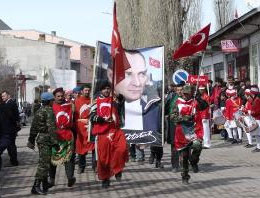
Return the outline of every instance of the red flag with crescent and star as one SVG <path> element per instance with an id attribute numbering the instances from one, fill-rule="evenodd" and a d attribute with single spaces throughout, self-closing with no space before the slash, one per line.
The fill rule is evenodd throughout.
<path id="1" fill-rule="evenodd" d="M 122 46 L 120 35 L 119 33 L 117 20 L 116 13 L 116 3 L 114 3 L 113 22 L 113 27 L 111 45 L 111 53 L 113 60 L 114 58 L 114 63 L 113 67 L 115 67 L 113 71 L 114 71 L 113 75 L 115 75 L 115 84 L 117 84 L 125 78 L 125 70 L 126 70 L 131 67 L 128 61 L 124 50 Z"/>
<path id="2" fill-rule="evenodd" d="M 190 56 L 197 52 L 205 50 L 207 46 L 208 42 L 210 27 L 211 24 L 208 24 L 208 25 L 199 31 L 195 34 L 190 37 L 189 40 L 185 41 L 178 49 L 174 51 L 173 55 L 173 59 L 177 60 L 178 59 L 184 57 Z"/>

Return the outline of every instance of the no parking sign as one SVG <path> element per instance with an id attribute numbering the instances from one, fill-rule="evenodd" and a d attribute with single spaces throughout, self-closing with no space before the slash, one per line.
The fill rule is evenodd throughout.
<path id="1" fill-rule="evenodd" d="M 175 72 L 174 73 L 172 77 L 172 79 L 175 84 L 180 84 L 183 80 L 185 83 L 188 79 L 189 73 L 186 71 L 182 69 L 180 69 Z"/>

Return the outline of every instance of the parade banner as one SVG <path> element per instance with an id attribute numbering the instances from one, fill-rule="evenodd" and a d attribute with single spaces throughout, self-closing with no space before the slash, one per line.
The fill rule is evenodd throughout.
<path id="1" fill-rule="evenodd" d="M 71 70 L 53 69 L 49 69 L 50 83 L 51 88 L 55 88 L 62 87 L 65 89 L 63 90 L 71 90 L 76 87 L 76 72 L 75 70 Z"/>
<path id="2" fill-rule="evenodd" d="M 208 76 L 203 76 L 199 75 L 201 76 L 195 75 L 190 75 L 188 76 L 188 80 L 187 82 L 191 84 L 196 85 L 198 83 L 200 85 L 207 85 L 208 83 Z"/>
<path id="3" fill-rule="evenodd" d="M 163 129 L 163 108 L 161 108 L 163 104 L 162 98 L 164 98 L 163 80 L 164 62 L 164 47 L 153 47 L 126 51 L 126 55 L 131 67 L 125 71 L 125 78 L 115 85 L 115 93 L 123 95 L 125 99 L 124 106 L 124 111 L 122 116 L 124 121 L 122 128 L 125 133 L 128 143 L 135 144 L 145 144 L 162 145 L 163 141 L 163 137 L 162 133 Z M 111 47 L 110 45 L 102 42 L 97 42 L 96 58 L 95 62 L 93 82 L 93 93 L 94 99 L 99 93 L 101 83 L 107 80 L 112 83 Z"/>

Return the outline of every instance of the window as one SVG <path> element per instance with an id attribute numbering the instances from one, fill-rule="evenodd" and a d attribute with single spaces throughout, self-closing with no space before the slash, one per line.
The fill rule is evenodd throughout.
<path id="1" fill-rule="evenodd" d="M 223 62 L 219 63 L 214 64 L 215 78 L 215 79 L 218 78 L 224 79 L 224 66 Z"/>
<path id="2" fill-rule="evenodd" d="M 61 60 L 62 56 L 62 48 L 60 46 L 58 49 L 58 56 Z"/>
<path id="3" fill-rule="evenodd" d="M 259 64 L 258 59 L 258 45 L 260 44 L 253 44 L 251 48 L 251 57 L 252 73 L 252 78 L 253 84 L 257 84 L 258 82 L 258 62 Z"/>

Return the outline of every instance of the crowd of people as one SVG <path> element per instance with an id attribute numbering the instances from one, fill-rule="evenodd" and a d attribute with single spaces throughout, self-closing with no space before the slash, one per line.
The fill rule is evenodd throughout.
<path id="1" fill-rule="evenodd" d="M 90 97 L 91 85 L 89 84 L 66 91 L 62 88 L 58 88 L 52 91 L 41 93 L 41 103 L 37 99 L 33 105 L 33 119 L 30 130 L 27 146 L 34 150 L 37 142 L 39 154 L 39 160 L 34 182 L 31 193 L 45 195 L 51 187 L 55 186 L 56 169 L 59 164 L 64 166 L 68 181 L 67 186 L 71 187 L 77 182 L 74 174 L 76 158 L 78 165 L 78 174 L 84 173 L 86 165 L 86 155 L 90 153 L 92 161 L 92 168 L 97 174 L 102 183 L 102 188 L 109 188 L 111 177 L 115 176 L 117 181 L 121 181 L 123 170 L 130 156 L 131 161 L 136 161 L 141 165 L 145 162 L 144 145 L 128 144 L 122 128 L 124 123 L 121 113 L 125 103 L 125 98 L 122 94 L 116 95 L 111 93 L 111 83 L 105 80 L 99 87 L 99 94 L 94 98 Z M 220 79 L 216 79 L 214 87 L 210 81 L 208 86 L 202 85 L 192 86 L 183 82 L 177 85 L 171 85 L 165 99 L 165 129 L 167 143 L 171 145 L 171 162 L 173 170 L 181 173 L 183 184 L 188 184 L 190 179 L 189 166 L 191 166 L 194 173 L 200 172 L 198 164 L 202 150 L 211 148 L 211 135 L 217 131 L 228 142 L 241 145 L 243 132 L 247 135 L 248 142 L 244 147 L 249 148 L 254 147 L 252 140 L 255 135 L 257 143 L 256 147 L 252 152 L 260 152 L 260 105 L 259 90 L 256 85 L 251 85 L 249 81 L 236 83 L 233 78 L 229 76 L 227 84 Z M 8 92 L 4 91 L 1 96 L 0 113 L 0 171 L 2 166 L 1 154 L 7 149 L 10 157 L 11 164 L 15 166 L 19 165 L 15 143 L 17 134 L 20 129 L 20 119 L 17 105 Z M 155 168 L 164 168 L 162 161 L 163 153 L 163 146 L 150 145 L 150 151 L 149 164 L 155 163 Z"/>
<path id="2" fill-rule="evenodd" d="M 252 142 L 252 137 L 255 136 L 256 140 L 256 147 L 251 152 L 260 152 L 260 104 L 259 89 L 257 85 L 251 85 L 250 80 L 242 81 L 235 81 L 233 77 L 228 77 L 227 82 L 223 82 L 222 79 L 216 79 L 214 87 L 212 87 L 212 81 L 209 82 L 209 86 L 200 85 L 193 88 L 183 82 L 178 85 L 171 85 L 167 94 L 165 110 L 167 127 L 167 141 L 171 145 L 171 161 L 173 169 L 177 171 L 181 168 L 183 183 L 188 183 L 190 178 L 189 171 L 189 163 L 195 173 L 199 171 L 198 163 L 202 149 L 209 149 L 211 146 L 211 134 L 216 133 L 220 133 L 221 137 L 232 144 L 241 144 L 243 133 L 246 135 L 248 141 L 244 148 L 250 148 L 255 147 Z"/>

